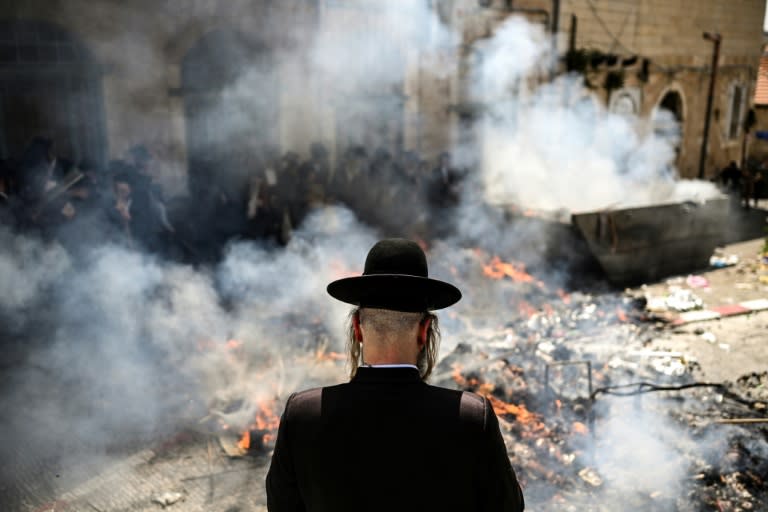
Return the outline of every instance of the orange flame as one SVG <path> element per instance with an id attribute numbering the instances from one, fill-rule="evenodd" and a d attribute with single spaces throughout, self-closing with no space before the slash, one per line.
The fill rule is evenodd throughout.
<path id="1" fill-rule="evenodd" d="M 263 431 L 264 433 L 261 438 L 262 445 L 267 444 L 274 440 L 275 436 L 274 432 L 279 428 L 280 418 L 276 411 L 277 403 L 275 400 L 262 400 L 257 403 L 257 411 L 253 423 L 246 428 L 238 442 L 238 446 L 241 450 L 246 451 L 250 449 L 254 442 L 251 436 L 251 431 Z"/>
<path id="2" fill-rule="evenodd" d="M 536 279 L 526 271 L 524 263 L 518 263 L 504 262 L 497 256 L 493 256 L 487 265 L 482 265 L 484 275 L 492 279 L 499 280 L 508 278 L 515 282 L 526 283 L 532 283 L 542 289 L 546 288 L 545 284 L 541 281 Z M 478 248 L 475 252 L 478 256 L 482 256 L 482 252 Z"/>
<path id="3" fill-rule="evenodd" d="M 572 430 L 573 432 L 578 434 L 585 435 L 589 433 L 589 430 L 587 426 L 580 422 L 576 421 L 572 423 Z"/>
<path id="4" fill-rule="evenodd" d="M 500 279 L 507 277 L 517 282 L 534 282 L 534 278 L 526 272 L 523 264 L 516 265 L 502 261 L 498 256 L 494 256 L 491 260 L 488 265 L 483 265 L 483 274 L 494 279 Z"/>
<path id="5" fill-rule="evenodd" d="M 540 418 L 538 414 L 528 411 L 524 404 L 518 405 L 508 403 L 492 395 L 487 395 L 488 400 L 490 401 L 497 416 L 502 416 L 508 414 L 514 415 L 517 421 L 524 424 L 532 424 L 539 423 Z"/>
<path id="6" fill-rule="evenodd" d="M 275 413 L 274 409 L 276 404 L 274 401 L 267 402 L 262 400 L 259 404 L 259 410 L 257 413 L 254 424 L 255 428 L 262 430 L 275 430 L 279 425 L 280 419 L 279 415 Z"/>
<path id="7" fill-rule="evenodd" d="M 239 441 L 238 442 L 238 446 L 241 450 L 246 451 L 250 448 L 251 441 L 250 430 L 245 430 L 247 431 L 244 431 Z"/>

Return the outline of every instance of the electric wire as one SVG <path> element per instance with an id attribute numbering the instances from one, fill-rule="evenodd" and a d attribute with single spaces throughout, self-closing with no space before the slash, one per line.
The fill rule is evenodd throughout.
<path id="1" fill-rule="evenodd" d="M 613 40 L 613 45 L 621 48 L 630 54 L 637 54 L 633 50 L 624 45 L 619 38 L 615 35 L 613 33 L 599 14 L 596 6 L 594 5 L 593 0 L 586 0 L 594 17 L 608 36 Z"/>
<path id="2" fill-rule="evenodd" d="M 590 400 L 594 402 L 598 395 L 603 394 L 623 397 L 639 395 L 652 392 L 671 391 L 680 391 L 695 388 L 701 388 L 706 387 L 718 389 L 725 397 L 751 407 L 760 401 L 749 400 L 732 391 L 723 383 L 701 382 L 695 382 L 679 385 L 661 385 L 649 382 L 643 381 L 633 383 L 618 385 L 601 387 L 594 390 L 590 396 Z"/>

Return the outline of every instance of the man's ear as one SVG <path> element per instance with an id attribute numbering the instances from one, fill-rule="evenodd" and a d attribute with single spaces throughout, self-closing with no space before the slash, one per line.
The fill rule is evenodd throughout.
<path id="1" fill-rule="evenodd" d="M 362 332 L 360 324 L 359 312 L 355 312 L 352 317 L 352 328 L 353 326 L 355 340 L 361 343 L 363 339 Z"/>
<path id="2" fill-rule="evenodd" d="M 418 340 L 419 346 L 423 348 L 427 341 L 428 334 L 432 319 L 430 317 L 426 317 L 419 325 Z"/>

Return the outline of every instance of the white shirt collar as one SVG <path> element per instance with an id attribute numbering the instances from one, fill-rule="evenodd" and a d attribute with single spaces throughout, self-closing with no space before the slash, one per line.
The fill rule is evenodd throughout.
<path id="1" fill-rule="evenodd" d="M 408 364 L 380 364 L 374 365 L 366 364 L 365 367 L 376 368 L 412 368 L 418 370 L 417 366 L 416 365 Z"/>

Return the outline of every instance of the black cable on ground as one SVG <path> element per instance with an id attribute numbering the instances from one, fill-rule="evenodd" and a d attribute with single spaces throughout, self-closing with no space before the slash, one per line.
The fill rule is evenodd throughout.
<path id="1" fill-rule="evenodd" d="M 707 387 L 719 389 L 724 395 L 733 400 L 752 407 L 757 401 L 748 400 L 729 390 L 726 385 L 722 383 L 696 382 L 674 386 L 672 385 L 660 385 L 648 382 L 637 382 L 628 384 L 601 387 L 596 389 L 591 393 L 590 398 L 593 402 L 599 394 L 606 394 L 616 396 L 632 396 L 651 392 L 666 391 L 678 391 L 693 388 Z"/>

